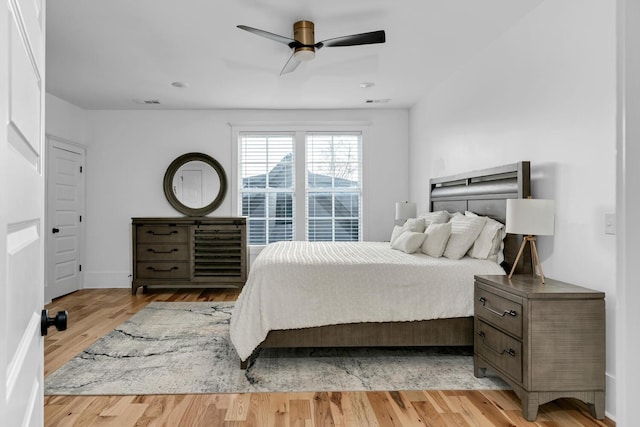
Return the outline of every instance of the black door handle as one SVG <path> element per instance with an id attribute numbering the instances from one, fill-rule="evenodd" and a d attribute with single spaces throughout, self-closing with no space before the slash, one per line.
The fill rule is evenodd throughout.
<path id="1" fill-rule="evenodd" d="M 59 232 L 60 231 L 59 228 L 54 227 L 53 229 L 52 227 L 52 233 L 54 233 L 54 234 Z"/>
<path id="2" fill-rule="evenodd" d="M 41 336 L 47 336 L 47 331 L 50 326 L 55 326 L 58 331 L 63 331 L 67 329 L 67 323 L 68 315 L 67 311 L 59 311 L 55 317 L 48 317 L 48 310 L 43 309 L 41 313 Z"/>

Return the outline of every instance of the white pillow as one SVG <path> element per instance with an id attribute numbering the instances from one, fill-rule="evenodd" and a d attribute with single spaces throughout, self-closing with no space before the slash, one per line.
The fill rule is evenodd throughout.
<path id="1" fill-rule="evenodd" d="M 498 264 L 502 264 L 504 260 L 504 239 L 506 236 L 506 232 L 504 229 L 500 229 L 496 235 L 493 240 L 492 248 L 489 255 L 487 259 L 493 261 L 494 261 Z"/>
<path id="2" fill-rule="evenodd" d="M 425 223 L 425 228 L 431 224 L 435 224 L 448 223 L 450 216 L 448 212 L 444 210 L 439 211 L 424 213 L 417 217 L 424 219 Z"/>
<path id="3" fill-rule="evenodd" d="M 409 231 L 406 231 L 400 235 L 391 246 L 392 249 L 397 249 L 410 254 L 416 252 L 417 249 L 420 248 L 426 237 L 426 233 L 421 233 Z"/>
<path id="4" fill-rule="evenodd" d="M 444 256 L 451 259 L 461 259 L 471 247 L 482 230 L 486 221 L 486 217 L 473 217 L 462 215 L 455 215 L 450 221 L 452 228 L 450 237 L 444 252 Z"/>
<path id="5" fill-rule="evenodd" d="M 427 228 L 425 232 L 426 237 L 425 240 L 421 246 L 421 252 L 433 257 L 441 257 L 447 245 L 447 243 L 451 234 L 451 223 L 445 223 L 443 224 L 430 224 Z"/>
<path id="6" fill-rule="evenodd" d="M 390 245 L 394 245 L 393 244 L 402 233 L 407 230 L 405 230 L 402 226 L 395 225 L 397 226 L 394 226 L 390 239 Z"/>
<path id="7" fill-rule="evenodd" d="M 424 232 L 426 227 L 424 218 L 410 218 L 405 221 L 403 227 L 409 231 L 417 232 L 422 233 Z"/>
<path id="8" fill-rule="evenodd" d="M 500 231 L 505 228 L 503 224 L 491 218 L 487 218 L 484 227 L 470 249 L 468 255 L 473 258 L 482 259 L 488 259 L 492 255 L 496 256 L 502 240 L 500 237 L 504 233 L 500 233 Z M 495 239 L 497 235 L 499 239 Z"/>
<path id="9" fill-rule="evenodd" d="M 495 262 L 501 266 L 504 260 L 504 239 L 506 236 L 506 232 L 503 230 L 501 231 L 502 237 L 500 237 L 500 242 L 499 247 L 496 254 L 496 258 Z M 493 261 L 493 255 L 490 255 L 489 259 Z M 498 236 L 495 237 L 498 238 Z"/>
<path id="10" fill-rule="evenodd" d="M 425 223 L 424 219 L 420 218 L 413 218 L 411 219 L 407 219 L 402 226 L 394 226 L 390 240 L 390 244 L 392 245 L 398 237 L 406 231 L 409 231 L 423 233 L 425 229 Z"/>

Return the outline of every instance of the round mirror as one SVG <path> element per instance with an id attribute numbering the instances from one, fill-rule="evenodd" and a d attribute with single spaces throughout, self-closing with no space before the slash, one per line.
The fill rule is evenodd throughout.
<path id="1" fill-rule="evenodd" d="M 218 208 L 224 199 L 227 189 L 227 181 L 224 169 L 214 158 L 202 153 L 187 153 L 175 159 L 169 166 L 164 176 L 163 184 L 165 195 L 169 203 L 178 211 L 189 216 L 204 216 Z"/>

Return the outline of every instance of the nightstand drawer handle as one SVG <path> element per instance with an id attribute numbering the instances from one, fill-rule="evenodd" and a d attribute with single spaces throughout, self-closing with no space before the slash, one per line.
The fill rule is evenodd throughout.
<path id="1" fill-rule="evenodd" d="M 482 304 L 485 309 L 498 316 L 503 317 L 508 314 L 513 317 L 517 316 L 517 312 L 514 310 L 505 310 L 502 312 L 497 311 L 487 306 L 486 305 L 486 300 L 484 297 L 480 297 L 479 300 Z"/>
<path id="2" fill-rule="evenodd" d="M 484 332 L 479 332 L 478 334 L 482 339 L 483 344 L 488 348 L 496 353 L 500 355 L 505 354 L 505 353 L 514 358 L 516 354 L 515 350 L 511 349 L 504 349 L 501 351 L 491 346 L 485 342 L 486 334 L 485 336 Z"/>

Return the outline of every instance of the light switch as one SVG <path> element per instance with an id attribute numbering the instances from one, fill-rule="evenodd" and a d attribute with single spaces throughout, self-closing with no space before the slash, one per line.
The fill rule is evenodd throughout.
<path id="1" fill-rule="evenodd" d="M 611 213 L 607 213 L 606 215 L 605 213 L 605 234 L 615 235 L 616 233 L 616 219 L 615 214 Z"/>

